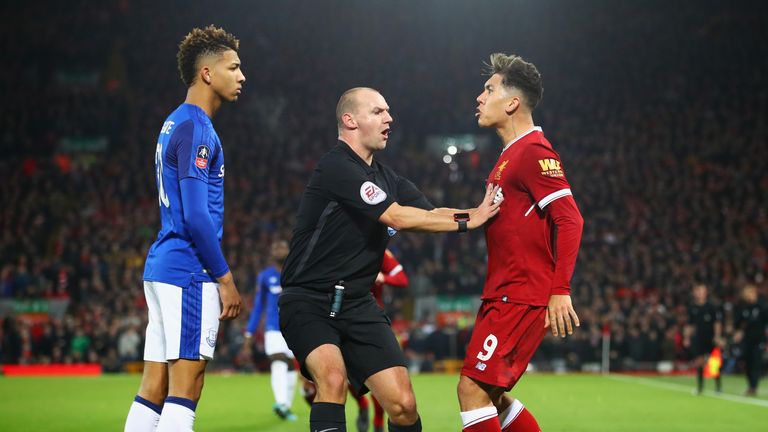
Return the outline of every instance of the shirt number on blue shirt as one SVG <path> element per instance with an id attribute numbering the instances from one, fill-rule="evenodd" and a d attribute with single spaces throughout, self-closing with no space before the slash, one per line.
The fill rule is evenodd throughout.
<path id="1" fill-rule="evenodd" d="M 171 207 L 170 206 L 170 202 L 167 194 L 164 189 L 163 182 L 163 171 L 162 148 L 162 144 L 158 142 L 156 149 L 155 161 L 156 167 L 156 172 L 159 191 L 159 205 L 163 205 L 167 208 Z"/>

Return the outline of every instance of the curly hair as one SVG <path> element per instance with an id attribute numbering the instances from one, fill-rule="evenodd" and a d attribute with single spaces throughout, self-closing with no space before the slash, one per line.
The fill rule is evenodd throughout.
<path id="1" fill-rule="evenodd" d="M 516 55 L 508 55 L 501 53 L 495 53 L 490 56 L 491 63 L 487 66 L 489 75 L 498 74 L 503 75 L 502 84 L 507 87 L 513 87 L 519 89 L 523 94 L 528 107 L 532 112 L 541 99 L 543 94 L 542 77 L 534 64 L 526 61 L 521 57 Z"/>
<path id="2" fill-rule="evenodd" d="M 188 34 L 184 38 L 179 45 L 177 56 L 178 67 L 183 83 L 188 87 L 192 86 L 195 82 L 198 69 L 198 62 L 202 57 L 213 54 L 220 54 L 228 50 L 238 51 L 239 47 L 239 40 L 234 36 L 223 29 L 210 25 L 204 28 L 195 28 Z"/>

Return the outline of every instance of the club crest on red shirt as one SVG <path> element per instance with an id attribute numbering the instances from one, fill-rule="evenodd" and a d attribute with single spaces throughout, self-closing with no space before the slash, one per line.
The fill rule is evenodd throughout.
<path id="1" fill-rule="evenodd" d="M 502 173 L 503 171 L 506 167 L 508 163 L 508 160 L 504 160 L 499 166 L 496 172 L 495 176 L 495 180 L 501 180 Z"/>

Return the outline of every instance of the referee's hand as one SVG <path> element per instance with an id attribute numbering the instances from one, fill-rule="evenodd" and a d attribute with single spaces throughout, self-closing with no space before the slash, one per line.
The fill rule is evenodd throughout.
<path id="1" fill-rule="evenodd" d="M 486 187 L 486 192 L 483 200 L 473 212 L 467 225 L 469 229 L 475 229 L 485 224 L 490 219 L 496 215 L 499 211 L 500 206 L 503 201 L 503 195 L 497 196 L 500 190 L 500 187 L 489 183 Z"/>
<path id="2" fill-rule="evenodd" d="M 219 290 L 221 305 L 221 313 L 218 320 L 230 320 L 236 318 L 240 313 L 242 305 L 242 301 L 230 271 L 226 274 L 218 279 L 219 283 Z"/>
<path id="3" fill-rule="evenodd" d="M 551 295 L 549 301 L 545 318 L 545 328 L 550 327 L 552 332 L 553 336 L 565 338 L 566 334 L 571 335 L 575 327 L 580 327 L 579 319 L 572 305 L 571 299 L 569 295 Z"/>

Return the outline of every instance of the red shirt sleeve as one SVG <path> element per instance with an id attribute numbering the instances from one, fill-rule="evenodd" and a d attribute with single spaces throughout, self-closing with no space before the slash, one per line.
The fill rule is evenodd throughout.
<path id="1" fill-rule="evenodd" d="M 567 196 L 549 203 L 548 211 L 556 227 L 555 266 L 555 272 L 551 290 L 551 294 L 564 295 L 570 295 L 570 282 L 576 263 L 583 227 L 583 219 L 572 196 Z"/>
<path id="2" fill-rule="evenodd" d="M 570 295 L 570 282 L 577 258 L 583 227 L 583 219 L 573 198 L 570 186 L 565 176 L 565 171 L 558 154 L 548 146 L 536 143 L 529 146 L 522 155 L 520 180 L 524 189 L 528 191 L 536 205 L 541 209 L 547 211 L 556 228 L 554 258 L 555 256 L 555 273 L 552 283 L 551 294 Z"/>
<path id="3" fill-rule="evenodd" d="M 384 275 L 385 283 L 387 285 L 405 288 L 409 282 L 406 274 L 404 271 L 402 266 L 392 253 L 386 249 L 383 261 L 381 271 Z"/>
<path id="4" fill-rule="evenodd" d="M 571 194 L 570 186 L 565 176 L 565 171 L 558 154 L 551 148 L 542 144 L 534 143 L 527 147 L 522 155 L 520 163 L 520 181 L 524 189 L 527 190 L 537 205 L 543 210 L 550 203 L 557 199 Z"/>

